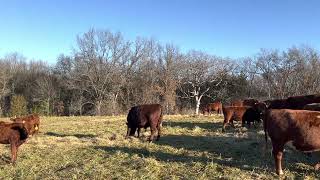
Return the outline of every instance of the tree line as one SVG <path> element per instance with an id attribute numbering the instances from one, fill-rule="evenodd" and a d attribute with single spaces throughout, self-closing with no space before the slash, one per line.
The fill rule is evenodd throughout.
<path id="1" fill-rule="evenodd" d="M 235 99 L 248 98 L 265 99 L 284 98 L 288 96 L 320 93 L 320 62 L 319 53 L 316 49 L 306 46 L 294 46 L 282 51 L 275 49 L 261 49 L 255 56 L 236 59 L 212 55 L 202 51 L 191 50 L 187 52 L 180 51 L 179 47 L 172 44 L 163 44 L 154 39 L 137 37 L 133 42 L 124 38 L 120 32 L 115 33 L 108 30 L 91 29 L 76 37 L 76 45 L 69 55 L 61 54 L 54 65 L 49 65 L 44 61 L 38 61 L 28 60 L 18 53 L 12 53 L 0 58 L 0 112 L 2 116 L 17 116 L 32 113 L 37 113 L 43 115 L 114 115 L 126 113 L 130 107 L 138 104 L 155 103 L 162 104 L 167 114 L 184 113 L 199 113 L 199 109 L 204 104 L 217 100 L 228 102 Z"/>

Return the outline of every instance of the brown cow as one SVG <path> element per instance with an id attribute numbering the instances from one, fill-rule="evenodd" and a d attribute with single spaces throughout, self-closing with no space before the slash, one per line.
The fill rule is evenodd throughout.
<path id="1" fill-rule="evenodd" d="M 203 113 L 204 115 L 206 111 L 207 112 L 209 116 L 211 112 L 216 112 L 218 114 L 222 114 L 222 103 L 219 101 L 215 101 L 217 102 L 210 103 L 206 105 L 203 109 Z"/>
<path id="2" fill-rule="evenodd" d="M 10 123 L 0 122 L 0 143 L 3 144 L 10 144 L 11 148 L 11 162 L 14 164 L 17 158 L 17 155 L 18 147 L 24 143 L 28 137 L 28 132 L 26 128 L 24 123 Z"/>
<path id="3" fill-rule="evenodd" d="M 19 117 L 10 119 L 11 121 L 16 122 L 25 122 L 25 127 L 27 128 L 28 132 L 29 135 L 33 135 L 39 132 L 39 128 L 40 122 L 39 116 L 37 114 L 34 114 L 26 116 L 22 117 Z"/>
<path id="4" fill-rule="evenodd" d="M 320 132 L 320 112 L 314 111 L 301 110 L 279 109 L 272 109 L 267 111 L 266 112 L 264 122 L 265 139 L 267 144 L 267 133 L 271 140 L 273 148 L 272 152 L 275 160 L 276 169 L 276 173 L 280 175 L 283 174 L 281 163 L 283 153 L 284 145 L 291 140 L 293 145 L 298 151 L 309 152 L 320 150 L 320 140 L 319 136 Z M 318 163 L 315 167 L 319 167 Z"/>
<path id="5" fill-rule="evenodd" d="M 225 128 L 227 124 L 231 124 L 233 128 L 234 127 L 233 120 L 238 121 L 243 121 L 242 118 L 247 109 L 251 107 L 247 106 L 223 106 L 223 109 L 224 119 L 222 131 L 225 131 Z"/>
<path id="6" fill-rule="evenodd" d="M 141 105 L 132 107 L 129 112 L 127 118 L 127 133 L 126 138 L 129 136 L 134 136 L 135 133 L 138 129 L 138 138 L 140 135 L 140 128 L 145 128 L 150 127 L 151 131 L 151 135 L 149 139 L 150 143 L 152 141 L 155 135 L 155 132 L 158 131 L 158 135 L 156 140 L 160 140 L 159 139 L 161 135 L 162 113 L 162 106 L 159 104 L 144 104 L 146 105 Z"/>

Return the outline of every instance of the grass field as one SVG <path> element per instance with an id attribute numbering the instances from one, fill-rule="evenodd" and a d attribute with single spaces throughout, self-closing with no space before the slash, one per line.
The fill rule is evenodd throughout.
<path id="1" fill-rule="evenodd" d="M 33 137 L 20 147 L 16 166 L 9 164 L 10 154 L 8 145 L 0 145 L 0 179 L 243 179 L 274 179 L 279 177 L 274 173 L 274 163 L 270 153 L 271 146 L 269 141 L 269 149 L 265 154 L 264 147 L 264 134 L 261 127 L 249 129 L 243 128 L 228 128 L 226 133 L 221 133 L 222 121 L 222 116 L 204 116 L 196 117 L 178 116 L 164 116 L 163 135 L 159 141 L 147 144 L 146 139 L 149 134 L 149 129 L 143 133 L 143 137 L 139 139 L 135 138 L 125 139 L 126 128 L 125 123 L 126 116 L 110 117 L 41 117 L 40 133 Z M 284 177 L 288 179 L 320 179 L 320 173 L 312 169 L 317 158 L 317 154 L 309 156 L 287 147 L 284 156 Z"/>

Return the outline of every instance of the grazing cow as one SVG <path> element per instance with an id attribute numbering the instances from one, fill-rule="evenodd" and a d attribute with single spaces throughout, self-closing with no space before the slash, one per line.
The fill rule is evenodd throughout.
<path id="1" fill-rule="evenodd" d="M 25 122 L 25 127 L 27 128 L 28 132 L 29 135 L 33 135 L 39 132 L 39 128 L 40 122 L 39 116 L 37 114 L 34 114 L 26 116 L 23 117 L 19 117 L 11 119 L 10 120 L 14 122 Z"/>
<path id="2" fill-rule="evenodd" d="M 140 128 L 145 128 L 150 127 L 151 131 L 151 135 L 149 139 L 150 143 L 152 141 L 155 135 L 155 132 L 158 131 L 158 135 L 156 140 L 160 140 L 159 139 L 161 135 L 162 113 L 162 106 L 159 104 L 144 104 L 146 105 L 141 105 L 132 107 L 129 112 L 127 118 L 127 133 L 126 137 L 130 136 L 134 136 L 135 133 L 138 129 L 138 138 L 140 135 Z"/>
<path id="3" fill-rule="evenodd" d="M 247 110 L 248 109 L 251 107 L 247 106 L 223 106 L 223 111 L 224 119 L 222 131 L 225 131 L 225 128 L 227 124 L 231 124 L 233 128 L 234 126 L 233 121 L 239 121 L 243 122 L 242 117 L 243 119 L 243 116 Z"/>
<path id="4" fill-rule="evenodd" d="M 303 109 L 305 110 L 320 111 L 320 103 L 311 103 L 313 104 L 309 104 L 305 105 Z"/>
<path id="5" fill-rule="evenodd" d="M 222 114 L 222 103 L 219 101 L 215 101 L 217 102 L 210 103 L 206 105 L 203 109 L 203 113 L 204 115 L 206 111 L 207 112 L 209 116 L 211 112 L 216 112 L 218 114 Z"/>
<path id="6" fill-rule="evenodd" d="M 14 164 L 17 158 L 17 155 L 18 147 L 24 143 L 28 137 L 28 132 L 26 128 L 24 123 L 10 123 L 0 122 L 0 143 L 3 144 L 10 144 L 11 148 L 11 162 Z"/>
<path id="7" fill-rule="evenodd" d="M 320 150 L 320 140 L 319 136 L 320 132 L 320 112 L 314 111 L 301 110 L 279 109 L 271 109 L 266 111 L 264 122 L 264 127 L 266 144 L 267 146 L 267 134 L 270 138 L 272 143 L 273 148 L 272 152 L 275 160 L 276 173 L 280 175 L 283 174 L 281 163 L 283 153 L 284 145 L 290 141 L 297 150 L 305 152 L 310 152 Z M 320 164 L 318 164 L 314 167 L 319 168 Z"/>

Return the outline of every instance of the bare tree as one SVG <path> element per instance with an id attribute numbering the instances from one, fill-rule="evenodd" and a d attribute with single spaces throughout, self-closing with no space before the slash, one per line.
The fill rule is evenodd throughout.
<path id="1" fill-rule="evenodd" d="M 75 50 L 74 69 L 72 76 L 72 84 L 75 89 L 81 90 L 83 94 L 86 94 L 86 101 L 82 104 L 92 104 L 95 108 L 96 115 L 101 115 L 101 107 L 104 101 L 111 97 L 115 102 L 117 99 L 121 84 L 121 66 L 126 63 L 127 59 L 126 59 L 130 46 L 129 42 L 125 41 L 120 33 L 112 33 L 108 31 L 101 31 L 92 29 L 80 36 L 78 36 L 77 41 L 78 49 Z"/>
<path id="2" fill-rule="evenodd" d="M 225 64 L 222 59 L 197 51 L 191 51 L 186 55 L 184 65 L 181 69 L 182 69 L 180 77 L 179 89 L 181 94 L 180 98 L 191 98 L 195 100 L 195 114 L 198 115 L 201 100 L 209 91 L 212 87 L 217 86 L 222 82 L 222 78 L 227 72 Z"/>

